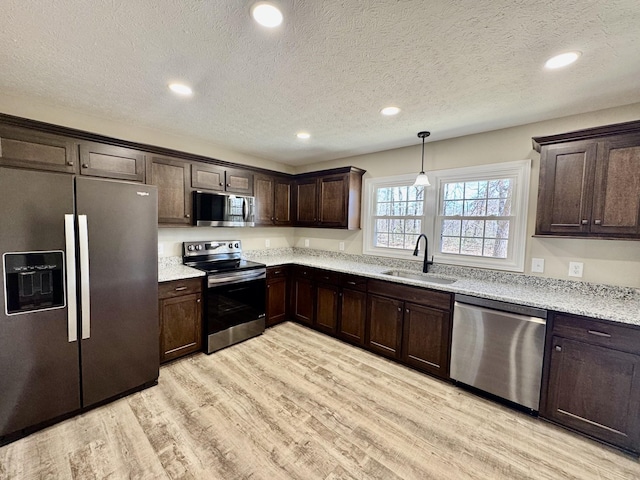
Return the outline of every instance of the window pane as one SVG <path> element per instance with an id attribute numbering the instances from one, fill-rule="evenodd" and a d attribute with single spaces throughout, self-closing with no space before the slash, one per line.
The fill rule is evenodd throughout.
<path id="1" fill-rule="evenodd" d="M 480 256 L 482 255 L 483 241 L 481 238 L 461 238 L 461 246 L 460 253 L 468 255 Z"/>
<path id="2" fill-rule="evenodd" d="M 381 216 L 390 215 L 390 203 L 378 203 L 376 207 L 376 215 Z"/>
<path id="3" fill-rule="evenodd" d="M 448 216 L 463 215 L 463 201 L 453 200 L 455 201 L 445 201 L 443 206 L 444 212 L 443 210 L 443 215 Z"/>
<path id="4" fill-rule="evenodd" d="M 422 201 L 416 201 L 412 202 L 407 203 L 407 215 L 412 216 L 422 216 L 423 214 L 423 208 L 424 202 Z"/>
<path id="5" fill-rule="evenodd" d="M 471 237 L 482 238 L 484 235 L 484 220 L 462 220 L 462 237 Z"/>
<path id="6" fill-rule="evenodd" d="M 483 199 L 479 200 L 468 200 L 464 202 L 464 216 L 482 216 L 486 215 L 486 200 Z"/>
<path id="7" fill-rule="evenodd" d="M 441 248 L 442 253 L 454 253 L 456 254 L 460 253 L 460 237 L 442 237 Z"/>
<path id="8" fill-rule="evenodd" d="M 375 246 L 382 247 L 388 247 L 389 245 L 389 235 L 386 233 L 377 233 L 375 237 Z"/>
<path id="9" fill-rule="evenodd" d="M 486 222 L 485 237 L 490 238 L 508 238 L 509 232 L 509 220 L 487 220 Z"/>
<path id="10" fill-rule="evenodd" d="M 421 220 L 415 219 L 409 219 L 405 220 L 405 232 L 408 234 L 417 234 L 421 233 Z"/>
<path id="11" fill-rule="evenodd" d="M 424 188 L 423 186 L 419 186 L 415 187 L 411 186 L 412 187 L 408 187 L 408 200 L 411 201 L 415 201 L 417 200 L 422 201 L 424 197 Z"/>
<path id="12" fill-rule="evenodd" d="M 464 196 L 465 199 L 482 199 L 486 198 L 487 194 L 487 181 L 480 181 L 478 182 L 469 182 L 465 183 Z"/>
<path id="13" fill-rule="evenodd" d="M 507 258 L 507 246 L 508 244 L 506 240 L 486 239 L 483 251 L 483 256 L 489 257 L 500 258 Z"/>
<path id="14" fill-rule="evenodd" d="M 444 185 L 444 189 L 443 196 L 444 200 L 459 200 L 463 199 L 464 195 L 464 183 L 448 183 Z"/>
<path id="15" fill-rule="evenodd" d="M 512 183 L 511 179 L 498 179 L 489 181 L 488 186 L 488 198 L 506 198 L 511 197 L 512 191 Z"/>
<path id="16" fill-rule="evenodd" d="M 443 220 L 442 227 L 442 235 L 447 236 L 461 236 L 461 220 Z"/>
<path id="17" fill-rule="evenodd" d="M 377 219 L 376 222 L 376 232 L 388 232 L 389 230 L 389 220 L 387 219 Z"/>
<path id="18" fill-rule="evenodd" d="M 417 234 L 407 234 L 405 237 L 405 243 L 404 248 L 407 249 L 414 249 L 417 240 L 419 235 Z"/>
<path id="19" fill-rule="evenodd" d="M 402 233 L 394 233 L 390 234 L 390 247 L 395 248 L 403 249 L 404 247 L 404 234 Z"/>
<path id="20" fill-rule="evenodd" d="M 487 215 L 506 216 L 511 214 L 511 199 L 490 199 L 487 203 Z"/>
<path id="21" fill-rule="evenodd" d="M 395 202 L 392 204 L 391 215 L 396 216 L 405 216 L 407 213 L 407 206 L 406 202 Z"/>

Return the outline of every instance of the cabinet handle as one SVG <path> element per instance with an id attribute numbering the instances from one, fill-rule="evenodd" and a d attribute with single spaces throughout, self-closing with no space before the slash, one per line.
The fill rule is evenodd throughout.
<path id="1" fill-rule="evenodd" d="M 409 309 L 408 308 L 404 311 L 407 313 L 409 313 Z"/>
<path id="2" fill-rule="evenodd" d="M 276 271 L 272 273 L 274 273 L 274 275 L 278 275 L 282 272 L 280 271 Z"/>
<path id="3" fill-rule="evenodd" d="M 271 217 L 271 221 L 274 221 L 274 217 Z"/>
<path id="4" fill-rule="evenodd" d="M 185 214 L 185 218 L 190 218 L 190 214 Z"/>
<path id="5" fill-rule="evenodd" d="M 277 217 L 274 219 L 277 221 L 280 219 Z"/>
<path id="6" fill-rule="evenodd" d="M 230 187 L 231 187 L 231 184 L 229 183 L 225 186 Z"/>
<path id="7" fill-rule="evenodd" d="M 85 169 L 89 168 L 89 165 L 87 163 L 83 163 L 82 166 L 82 168 L 86 168 Z"/>
<path id="8" fill-rule="evenodd" d="M 581 222 L 582 225 L 587 225 L 589 223 L 587 219 L 583 219 Z"/>
<path id="9" fill-rule="evenodd" d="M 223 183 L 221 182 L 220 181 L 219 186 L 223 186 Z"/>
<path id="10" fill-rule="evenodd" d="M 70 161 L 68 162 L 67 163 L 68 166 L 73 166 L 74 164 L 74 162 L 72 161 Z"/>
<path id="11" fill-rule="evenodd" d="M 183 291 L 187 289 L 187 287 L 185 286 L 180 286 L 175 288 L 175 291 Z"/>
<path id="12" fill-rule="evenodd" d="M 197 303 L 200 303 L 202 301 L 199 299 L 197 299 Z"/>
<path id="13" fill-rule="evenodd" d="M 352 285 L 356 285 L 356 282 L 352 281 L 347 281 L 347 284 Z"/>
<path id="14" fill-rule="evenodd" d="M 400 312 L 402 311 L 401 307 L 398 307 L 397 311 L 398 309 L 398 312 Z"/>
<path id="15" fill-rule="evenodd" d="M 596 220 L 594 220 L 594 224 L 597 225 L 601 225 L 602 221 L 598 219 Z"/>
<path id="16" fill-rule="evenodd" d="M 610 334 L 603 332 L 591 330 L 587 330 L 589 334 L 597 336 L 606 338 L 610 338 L 611 336 Z"/>
<path id="17" fill-rule="evenodd" d="M 555 350 L 559 352 L 563 351 L 562 350 L 562 347 L 558 345 L 556 347 L 555 345 Z"/>

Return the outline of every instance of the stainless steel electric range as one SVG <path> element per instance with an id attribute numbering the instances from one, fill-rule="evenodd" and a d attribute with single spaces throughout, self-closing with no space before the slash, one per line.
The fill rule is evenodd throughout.
<path id="1" fill-rule="evenodd" d="M 207 288 L 205 298 L 205 335 L 206 339 L 205 350 L 207 354 L 261 334 L 265 328 L 265 307 L 266 265 L 242 259 L 241 240 L 221 240 L 217 241 L 183 242 L 183 264 L 207 272 Z"/>

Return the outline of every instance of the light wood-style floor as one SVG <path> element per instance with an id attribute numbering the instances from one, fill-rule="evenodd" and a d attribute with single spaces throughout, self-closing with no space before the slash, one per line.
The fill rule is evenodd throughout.
<path id="1" fill-rule="evenodd" d="M 162 367 L 159 385 L 79 416 L 0 448 L 0 479 L 90 479 L 94 478 L 197 479 L 509 479 L 640 479 L 640 462 L 636 459 L 532 417 L 507 408 L 295 324 L 286 323 L 269 330 L 263 335 L 211 355 L 198 354 Z"/>

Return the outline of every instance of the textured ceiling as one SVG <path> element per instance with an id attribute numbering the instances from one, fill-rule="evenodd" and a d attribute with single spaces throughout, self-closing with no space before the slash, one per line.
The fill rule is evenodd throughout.
<path id="1" fill-rule="evenodd" d="M 277 0 L 286 20 L 274 31 L 256 25 L 249 16 L 251 0 L 3 0 L 0 21 L 0 91 L 117 121 L 200 138 L 230 149 L 293 166 L 420 143 L 415 133 L 425 129 L 432 130 L 432 141 L 640 101 L 640 2 L 636 0 L 444 0 L 432 1 L 420 0 Z M 551 55 L 576 48 L 584 53 L 577 64 L 560 70 L 546 72 L 541 66 Z M 191 84 L 195 92 L 190 99 L 176 98 L 165 86 L 176 79 Z M 387 105 L 397 105 L 403 109 L 397 117 L 382 117 L 378 110 Z M 311 140 L 299 141 L 294 134 L 303 129 L 313 134 Z"/>

